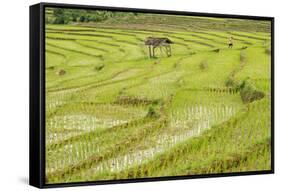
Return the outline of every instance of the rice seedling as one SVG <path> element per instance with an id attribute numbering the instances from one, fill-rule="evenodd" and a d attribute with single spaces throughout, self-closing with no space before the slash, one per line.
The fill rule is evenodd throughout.
<path id="1" fill-rule="evenodd" d="M 214 19 L 208 18 L 195 18 L 159 15 L 149 17 L 142 14 L 127 18 L 120 16 L 118 22 L 111 19 L 98 22 L 86 22 L 75 23 L 72 18 L 68 24 L 50 24 L 54 19 L 50 10 L 46 14 L 48 20 L 46 28 L 46 183 L 58 183 L 152 177 L 266 170 L 271 169 L 270 126 L 271 109 L 270 92 L 270 69 L 271 53 L 269 24 L 254 21 Z M 150 59 L 144 41 L 149 36 L 164 37 L 172 40 L 172 56 L 167 57 L 159 51 L 156 59 Z M 232 35 L 235 43 L 232 49 L 228 49 L 226 41 Z M 225 30 L 218 26 L 225 26 Z"/>

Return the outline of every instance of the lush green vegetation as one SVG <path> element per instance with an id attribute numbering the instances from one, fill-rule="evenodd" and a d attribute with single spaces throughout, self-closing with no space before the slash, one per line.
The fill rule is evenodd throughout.
<path id="1" fill-rule="evenodd" d="M 74 9 L 54 8 L 48 8 L 46 11 L 46 23 L 61 24 L 66 24 L 78 22 L 86 22 L 84 23 L 91 22 L 101 22 L 107 20 L 111 18 L 117 19 L 121 17 L 125 17 L 127 18 L 129 17 L 138 15 L 138 13 L 130 13 L 105 11 L 97 10 L 90 10 Z"/>
<path id="2" fill-rule="evenodd" d="M 46 9 L 47 22 L 46 26 L 46 183 L 53 183 L 150 177 L 198 174 L 267 170 L 271 169 L 271 130 L 271 92 L 270 73 L 271 69 L 270 22 L 263 21 L 158 15 L 78 10 Z M 157 58 L 148 58 L 148 50 L 143 41 L 149 36 L 166 37 L 172 40 L 172 56 L 168 57 L 158 49 L 156 52 Z M 234 48 L 228 48 L 228 39 L 231 35 L 234 40 Z M 89 19 L 83 21 L 82 16 Z"/>

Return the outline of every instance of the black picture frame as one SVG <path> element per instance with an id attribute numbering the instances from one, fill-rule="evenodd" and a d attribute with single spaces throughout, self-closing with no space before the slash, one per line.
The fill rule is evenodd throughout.
<path id="1" fill-rule="evenodd" d="M 203 178 L 237 176 L 247 175 L 270 174 L 274 173 L 274 17 L 268 17 L 256 16 L 204 13 L 162 10 L 144 9 L 131 8 L 111 7 L 67 4 L 46 3 L 41 3 L 30 6 L 30 89 L 30 97 L 29 101 L 30 105 L 29 113 L 30 117 L 29 142 L 29 184 L 36 187 L 41 188 L 66 187 L 73 186 L 98 185 L 103 184 L 129 183 L 136 182 L 161 181 L 186 179 Z M 69 183 L 47 184 L 45 182 L 45 20 L 44 13 L 46 7 L 68 8 L 77 9 L 93 9 L 115 11 L 134 12 L 149 13 L 166 14 L 192 16 L 207 17 L 245 19 L 262 20 L 271 21 L 271 170 L 243 172 L 196 175 L 149 178 L 145 178 L 122 180 L 113 180 L 99 181 L 81 182 Z"/>

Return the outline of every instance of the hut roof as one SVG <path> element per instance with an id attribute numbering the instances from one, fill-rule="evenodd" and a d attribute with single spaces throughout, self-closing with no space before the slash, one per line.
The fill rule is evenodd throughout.
<path id="1" fill-rule="evenodd" d="M 146 37 L 145 44 L 146 45 L 150 45 L 157 46 L 161 44 L 170 44 L 174 43 L 169 39 L 164 37 L 165 38 L 152 37 L 148 37 L 147 39 Z"/>

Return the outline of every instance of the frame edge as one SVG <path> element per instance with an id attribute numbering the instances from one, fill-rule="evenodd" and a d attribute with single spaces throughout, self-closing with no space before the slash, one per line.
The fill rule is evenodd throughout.
<path id="1" fill-rule="evenodd" d="M 29 7 L 29 52 L 29 73 L 29 109 L 29 185 L 34 186 L 38 188 L 43 188 L 41 172 L 42 168 L 41 169 L 42 157 L 41 153 L 42 147 L 41 143 L 41 133 L 42 129 L 40 123 L 40 115 L 41 111 L 40 106 L 40 80 L 41 76 L 40 74 L 41 58 L 40 54 L 41 50 L 40 48 L 41 42 L 41 35 L 40 30 L 41 26 L 41 18 L 40 14 L 41 10 L 41 4 L 36 4 Z"/>

